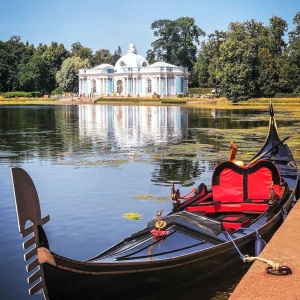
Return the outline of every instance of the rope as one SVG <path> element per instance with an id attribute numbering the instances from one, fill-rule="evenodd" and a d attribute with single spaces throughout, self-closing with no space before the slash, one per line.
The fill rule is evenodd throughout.
<path id="1" fill-rule="evenodd" d="M 244 258 L 246 256 L 242 254 L 235 243 L 230 234 L 226 231 L 225 230 L 225 234 L 230 240 L 233 244 L 240 256 L 240 257 L 244 262 Z"/>
<path id="2" fill-rule="evenodd" d="M 233 244 L 239 254 L 241 259 L 245 262 L 252 262 L 256 260 L 258 260 L 267 264 L 267 266 L 266 270 L 268 274 L 277 275 L 287 275 L 292 274 L 292 270 L 287 266 L 280 266 L 280 264 L 272 261 L 273 260 L 269 260 L 259 257 L 251 257 L 248 255 L 243 255 L 238 248 L 233 239 L 229 233 L 230 232 L 225 231 L 225 234 L 228 238 Z M 247 230 L 252 230 L 256 232 L 258 238 L 259 237 L 260 239 L 260 236 L 257 231 L 257 230 L 250 228 L 245 228 L 241 227 L 240 229 Z"/>

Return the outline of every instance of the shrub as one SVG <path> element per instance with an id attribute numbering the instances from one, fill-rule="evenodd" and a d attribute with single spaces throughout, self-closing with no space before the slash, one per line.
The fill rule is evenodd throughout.
<path id="1" fill-rule="evenodd" d="M 18 98 L 23 97 L 27 98 L 40 97 L 41 95 L 41 93 L 39 92 L 29 92 L 19 91 L 15 91 L 13 92 L 9 92 L 3 93 L 3 97 L 6 98 Z"/>
<path id="2" fill-rule="evenodd" d="M 197 94 L 202 95 L 211 93 L 212 88 L 189 88 L 189 94 Z"/>
<path id="3" fill-rule="evenodd" d="M 59 87 L 58 87 L 52 91 L 51 94 L 52 95 L 62 95 L 63 93 L 62 89 Z"/>
<path id="4" fill-rule="evenodd" d="M 300 94 L 294 93 L 277 93 L 275 96 L 275 98 L 299 98 L 300 96 Z"/>

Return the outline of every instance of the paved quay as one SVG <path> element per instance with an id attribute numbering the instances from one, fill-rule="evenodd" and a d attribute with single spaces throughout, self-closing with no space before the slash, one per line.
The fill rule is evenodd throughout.
<path id="1" fill-rule="evenodd" d="M 66 104 L 64 103 L 79 105 L 77 104 L 85 103 L 83 104 L 90 103 L 94 103 L 94 101 L 98 98 L 96 97 L 84 97 L 72 96 L 74 97 L 69 96 L 65 96 L 56 101 L 61 104 Z"/>
<path id="2" fill-rule="evenodd" d="M 287 217 L 284 222 L 274 235 L 260 255 L 259 257 L 279 263 L 282 266 L 287 266 L 291 268 L 293 274 L 287 275 L 271 275 L 266 272 L 267 265 L 264 263 L 256 260 L 244 276 L 230 297 L 229 300 L 280 300 L 289 300 L 300 299 L 300 201 L 298 201 Z"/>

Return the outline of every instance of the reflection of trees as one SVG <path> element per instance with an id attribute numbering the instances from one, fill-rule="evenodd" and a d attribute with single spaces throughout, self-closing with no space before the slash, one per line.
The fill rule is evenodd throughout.
<path id="1" fill-rule="evenodd" d="M 264 126 L 268 126 L 268 119 L 257 121 L 253 116 L 249 122 L 249 114 L 258 113 L 254 110 L 238 110 L 198 109 L 194 108 L 189 110 L 188 118 L 189 138 L 194 139 L 197 143 L 213 145 L 214 147 L 214 151 L 218 152 L 222 147 L 223 142 L 224 144 L 224 139 L 228 139 L 226 142 L 230 142 L 231 138 L 225 130 L 230 129 L 247 129 Z M 215 128 L 220 130 L 225 129 L 220 135 L 215 134 L 215 136 L 208 131 L 212 128 Z M 203 132 L 196 131 L 199 129 L 207 128 L 207 133 L 203 134 Z"/>
<path id="2" fill-rule="evenodd" d="M 25 157 L 40 157 L 55 160 L 65 157 L 66 153 L 71 156 L 77 153 L 94 157 L 112 154 L 120 149 L 127 151 L 138 148 L 140 152 L 156 152 L 162 144 L 164 148 L 175 142 L 179 144 L 188 143 L 211 146 L 211 153 L 218 153 L 224 149 L 224 144 L 229 145 L 230 138 L 225 130 L 229 128 L 249 128 L 259 126 L 267 126 L 267 121 L 244 121 L 244 117 L 249 114 L 249 110 L 216 110 L 207 109 L 163 107 L 153 109 L 136 107 L 132 108 L 128 107 L 124 110 L 119 109 L 121 115 L 117 115 L 115 109 L 108 108 L 103 114 L 97 115 L 95 109 L 87 110 L 86 115 L 90 117 L 81 119 L 83 113 L 78 106 L 3 106 L 0 110 L 0 134 L 1 138 L 0 151 L 17 153 L 17 160 L 21 161 Z M 165 154 L 171 155 L 157 162 L 153 176 L 153 182 L 166 182 L 171 181 L 188 182 L 199 178 L 203 171 L 203 160 L 200 152 L 185 152 L 186 148 Z M 216 163 L 209 159 L 212 165 L 208 168 L 211 170 Z M 141 110 L 140 114 L 134 115 L 133 111 Z M 209 131 L 212 127 L 222 131 Z M 112 131 L 113 126 L 117 127 Z"/>
<path id="3" fill-rule="evenodd" d="M 199 161 L 194 161 L 183 159 L 185 160 L 178 160 L 164 159 L 159 161 L 159 163 L 155 166 L 155 170 L 152 174 L 152 181 L 157 183 L 162 182 L 189 182 L 198 178 L 201 174 L 201 168 L 199 168 Z M 189 185 L 193 185 L 192 181 Z"/>
<path id="4" fill-rule="evenodd" d="M 231 138 L 226 131 L 228 129 L 246 129 L 261 126 L 267 126 L 269 120 L 263 121 L 258 121 L 254 119 L 253 121 L 246 120 L 245 117 L 249 114 L 249 110 L 218 110 L 190 108 L 188 112 L 188 140 L 198 144 L 213 146 L 210 152 L 217 153 L 224 149 L 224 144 L 228 145 L 228 154 L 229 152 L 229 143 Z M 219 162 L 227 159 L 228 158 L 227 154 L 222 158 L 210 160 L 206 162 L 206 168 L 203 168 L 204 159 L 199 161 L 199 153 L 195 153 L 195 162 L 190 156 L 189 159 L 184 159 L 183 155 L 178 157 L 178 159 L 163 159 L 158 162 L 152 175 L 152 181 L 157 183 L 162 182 L 176 182 L 189 185 L 198 184 L 199 178 L 202 177 L 207 170 L 212 171 Z M 218 129 L 218 133 L 209 129 Z M 203 130 L 207 127 L 207 131 Z"/>
<path id="5" fill-rule="evenodd" d="M 17 161 L 21 160 L 25 157 L 56 157 L 63 151 L 67 151 L 71 152 L 75 150 L 79 144 L 78 131 L 78 114 L 76 106 L 55 108 L 53 107 L 41 107 L 37 106 L 24 108 L 24 107 L 14 106 L 16 107 L 2 108 L 0 112 L 1 143 L 0 148 L 1 151 L 18 153 Z"/>

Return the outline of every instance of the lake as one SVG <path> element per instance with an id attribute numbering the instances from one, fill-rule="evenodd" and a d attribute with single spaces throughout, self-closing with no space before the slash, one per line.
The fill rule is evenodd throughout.
<path id="1" fill-rule="evenodd" d="M 10 167 L 22 167 L 29 173 L 35 183 L 41 204 L 42 216 L 49 214 L 51 219 L 44 227 L 48 237 L 51 250 L 64 256 L 81 260 L 90 258 L 132 233 L 144 227 L 149 219 L 155 216 L 157 210 L 163 209 L 165 214 L 171 210 L 170 186 L 173 181 L 183 195 L 201 182 L 210 185 L 210 178 L 215 165 L 220 161 L 228 159 L 231 138 L 242 147 L 237 156 L 247 160 L 258 150 L 264 139 L 268 130 L 268 108 L 259 111 L 251 109 L 233 110 L 206 109 L 183 106 L 76 105 L 54 106 L 8 105 L 0 107 L 0 253 L 0 299 L 42 299 L 41 295 L 30 297 L 28 293 L 27 275 L 23 258 L 24 252 L 21 245 L 24 241 L 18 231 L 10 171 Z M 203 299 L 210 299 L 223 292 L 222 298 L 238 281 L 247 268 L 239 266 L 228 278 L 221 277 L 180 290 L 174 295 L 168 294 L 171 299 L 189 299 L 201 295 Z M 281 117 L 280 124 L 288 134 L 295 135 L 295 121 Z M 141 220 L 131 220 L 124 218 L 124 213 L 133 212 L 140 214 Z M 202 292 L 205 286 L 207 293 Z"/>

